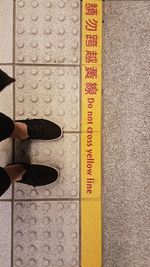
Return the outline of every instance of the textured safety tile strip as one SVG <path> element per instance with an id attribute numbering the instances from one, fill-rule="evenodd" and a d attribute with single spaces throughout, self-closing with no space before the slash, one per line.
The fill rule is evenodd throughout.
<path id="1" fill-rule="evenodd" d="M 73 202 L 69 201 L 65 202 L 41 202 L 19 202 L 15 204 L 15 218 L 14 241 L 14 267 L 18 267 L 19 266 L 24 267 L 31 266 L 38 267 L 42 266 L 53 267 L 58 267 L 62 266 L 71 267 L 79 267 L 79 221 L 78 217 L 79 211 L 79 206 L 77 202 Z"/>
<path id="2" fill-rule="evenodd" d="M 16 119 L 31 118 L 43 118 L 51 120 L 57 123 L 64 128 L 65 131 L 79 131 L 79 121 L 80 89 L 80 80 L 79 67 L 31 67 L 27 66 L 25 67 L 16 67 Z"/>
<path id="3" fill-rule="evenodd" d="M 16 159 L 16 162 L 29 162 L 37 164 L 41 164 L 45 165 L 52 166 L 59 168 L 60 176 L 57 181 L 51 184 L 45 186 L 39 187 L 34 187 L 27 185 L 15 183 L 15 198 L 24 199 L 29 198 L 33 199 L 38 198 L 79 198 L 79 134 L 66 134 L 63 138 L 59 140 L 54 142 L 50 141 L 32 141 L 16 142 L 16 151 L 15 155 Z"/>
<path id="4" fill-rule="evenodd" d="M 50 1 L 42 0 L 33 1 L 18 0 L 16 3 L 16 62 L 21 63 L 31 63 L 54 64 L 80 64 L 80 0 L 73 1 L 71 0 L 58 1 L 54 0 Z"/>

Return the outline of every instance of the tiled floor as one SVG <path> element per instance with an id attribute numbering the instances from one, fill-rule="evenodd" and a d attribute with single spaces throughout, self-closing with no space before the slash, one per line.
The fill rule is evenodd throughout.
<path id="1" fill-rule="evenodd" d="M 70 0 L 58 1 L 38 0 L 32 1 L 26 0 L 8 1 L 7 6 L 4 0 L 0 0 L 1 11 L 0 15 L 0 32 L 2 37 L 0 41 L 0 60 L 1 68 L 16 79 L 15 85 L 10 85 L 1 92 L 0 101 L 1 111 L 15 119 L 34 118 L 43 118 L 51 120 L 63 127 L 64 133 L 63 138 L 57 141 L 27 141 L 21 142 L 15 141 L 14 146 L 12 140 L 6 140 L 0 144 L 1 154 L 0 162 L 2 166 L 12 161 L 13 156 L 15 161 L 22 161 L 49 165 L 58 167 L 60 171 L 59 179 L 53 184 L 37 188 L 17 183 L 4 194 L 0 201 L 0 226 L 3 230 L 1 234 L 0 249 L 0 267 L 21 267 L 34 266 L 41 267 L 45 266 L 52 267 L 62 266 L 67 267 L 79 267 L 79 214 L 80 210 L 79 199 L 80 171 L 79 157 L 80 133 L 80 11 L 80 0 L 74 1 Z"/>

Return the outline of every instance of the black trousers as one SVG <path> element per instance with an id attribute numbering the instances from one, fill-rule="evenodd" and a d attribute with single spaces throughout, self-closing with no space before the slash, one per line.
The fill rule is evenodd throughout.
<path id="1" fill-rule="evenodd" d="M 11 118 L 2 113 L 0 113 L 0 141 L 2 141 L 10 136 L 14 129 L 14 123 Z M 9 187 L 11 183 L 11 180 L 9 176 L 5 170 L 4 168 L 0 167 L 0 196 L 2 196 Z"/>

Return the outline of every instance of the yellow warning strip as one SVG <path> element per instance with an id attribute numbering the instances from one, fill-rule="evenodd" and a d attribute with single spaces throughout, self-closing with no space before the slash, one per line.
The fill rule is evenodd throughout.
<path id="1" fill-rule="evenodd" d="M 82 112 L 81 157 L 81 267 L 102 267 L 102 240 L 101 231 L 102 227 L 101 220 L 101 69 L 102 47 L 102 0 L 83 0 L 82 3 Z"/>

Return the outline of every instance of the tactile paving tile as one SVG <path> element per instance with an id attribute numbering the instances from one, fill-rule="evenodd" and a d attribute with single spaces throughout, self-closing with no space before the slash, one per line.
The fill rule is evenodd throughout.
<path id="1" fill-rule="evenodd" d="M 16 142 L 16 153 L 15 157 L 17 162 L 28 162 L 36 164 L 40 164 L 49 166 L 53 166 L 58 168 L 60 173 L 60 177 L 54 183 L 47 185 L 39 187 L 33 187 L 25 184 L 15 183 L 15 199 L 24 199 L 28 198 L 32 199 L 43 198 L 79 198 L 79 138 L 78 134 L 66 134 L 63 138 L 59 140 L 54 142 L 50 141 L 32 141 Z"/>
<path id="2" fill-rule="evenodd" d="M 78 67 L 37 67 L 21 66 L 16 68 L 16 81 L 17 79 L 16 88 L 16 118 L 18 119 L 33 118 L 31 117 L 39 118 L 43 118 L 51 120 L 63 127 L 65 131 L 79 131 L 79 124 L 80 90 L 80 76 Z"/>
<path id="3" fill-rule="evenodd" d="M 27 0 L 17 0 L 16 3 L 16 62 L 23 63 L 27 63 L 56 64 L 80 64 L 80 0 L 50 0 L 35 0 L 31 1 Z"/>
<path id="4" fill-rule="evenodd" d="M 46 202 L 42 201 L 43 202 L 21 202 L 15 203 L 14 230 L 14 267 L 26 267 L 28 266 L 39 267 L 43 266 L 48 267 L 79 267 L 79 206 L 78 202 L 64 201 L 60 202 L 56 202 L 50 201 Z"/>

